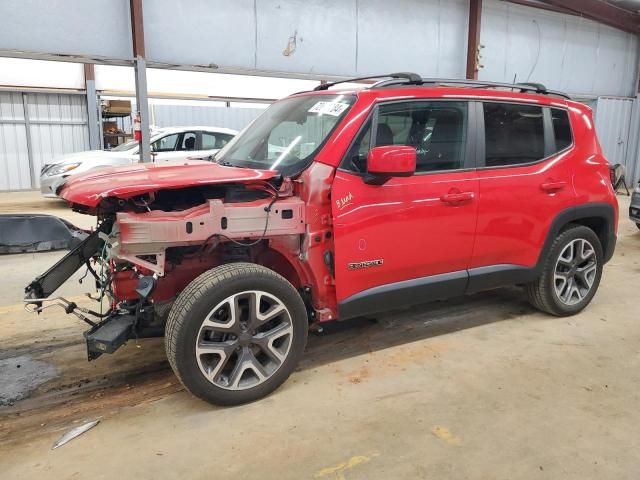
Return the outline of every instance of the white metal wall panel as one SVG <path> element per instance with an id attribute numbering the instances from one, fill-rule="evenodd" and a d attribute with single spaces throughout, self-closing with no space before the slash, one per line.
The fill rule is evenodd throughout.
<path id="1" fill-rule="evenodd" d="M 229 128 L 240 130 L 246 126 L 265 110 L 263 109 L 204 106 L 182 105 L 167 105 L 157 104 L 150 106 L 153 110 L 152 114 L 153 124 L 159 127 L 180 126 L 207 126 Z"/>
<path id="2" fill-rule="evenodd" d="M 52 161 L 55 157 L 66 154 L 89 150 L 88 131 L 86 125 L 72 125 L 64 124 L 58 125 L 32 124 L 30 128 L 33 160 L 35 172 L 40 172 L 43 165 Z M 39 175 L 35 180 L 36 187 L 39 185 Z"/>
<path id="3" fill-rule="evenodd" d="M 464 75 L 468 2 L 464 0 L 343 0 L 156 0 L 145 3 L 144 27 L 147 58 L 151 60 L 173 64 L 212 65 L 298 74 L 354 76 L 383 73 L 397 70 L 412 71 L 427 75 L 460 76 Z"/>
<path id="4" fill-rule="evenodd" d="M 22 96 L 20 93 L 14 92 L 0 92 L 0 121 L 24 121 L 24 112 Z"/>
<path id="5" fill-rule="evenodd" d="M 71 153 L 88 149 L 88 138 L 86 98 L 82 95 L 6 92 L 0 92 L 0 190 L 13 190 L 28 189 L 39 185 L 39 172 L 42 166 L 58 155 Z M 27 108 L 25 113 L 23 97 L 26 101 Z"/>
<path id="6" fill-rule="evenodd" d="M 20 93 L 0 92 L 0 190 L 19 189 L 27 189 L 31 187 L 31 182 L 29 162 L 27 147 L 26 128 L 24 122 L 24 112 L 22 96 Z"/>
<path id="7" fill-rule="evenodd" d="M 640 180 L 640 96 L 636 96 L 634 100 L 631 116 L 627 154 L 626 160 L 627 170 L 627 182 L 629 186 L 635 186 Z"/>
<path id="8" fill-rule="evenodd" d="M 131 32 L 129 16 L 129 0 L 1 0 L 0 5 L 0 44 L 3 49 L 50 53 L 83 54 L 90 56 L 102 56 L 123 59 L 131 58 Z M 172 18 L 174 10 L 170 9 L 165 13 L 168 19 Z"/>
<path id="9" fill-rule="evenodd" d="M 26 128 L 24 124 L 8 124 L 0 123 L 0 161 L 2 165 L 0 176 L 0 190 L 21 189 L 29 189 L 31 186 L 31 179 L 27 149 Z"/>
<path id="10" fill-rule="evenodd" d="M 551 88 L 575 94 L 629 96 L 635 93 L 635 78 L 639 53 L 637 37 L 633 35 L 581 17 L 556 13 L 496 0 L 488 0 L 483 3 L 483 16 L 481 32 L 481 64 L 485 66 L 479 70 L 479 78 L 498 81 L 540 82 Z"/>
<path id="11" fill-rule="evenodd" d="M 391 2 L 384 0 L 359 0 L 357 4 L 357 26 L 356 30 L 357 48 L 355 72 L 346 72 L 360 75 L 389 73 L 399 71 L 412 71 L 428 77 L 464 78 L 466 66 L 466 54 L 468 11 L 468 2 L 464 0 L 441 1 L 437 0 L 398 0 Z M 328 51 L 332 56 L 350 55 L 350 50 L 348 42 Z"/>
<path id="12" fill-rule="evenodd" d="M 39 172 L 43 165 L 48 163 L 57 156 L 72 153 L 89 149 L 86 100 L 84 96 L 80 95 L 48 94 L 27 94 L 27 110 L 30 126 L 32 157 L 35 172 Z M 34 183 L 39 186 L 39 176 Z"/>
<path id="13" fill-rule="evenodd" d="M 144 26 L 146 55 L 148 59 L 180 64 L 207 65 L 212 63 L 220 65 L 255 68 L 256 36 L 255 0 L 155 0 L 144 2 Z"/>
<path id="14" fill-rule="evenodd" d="M 598 100 L 597 110 L 595 121 L 599 140 L 606 157 L 611 164 L 621 164 L 626 166 L 628 171 L 633 171 L 633 165 L 627 165 L 627 158 L 631 117 L 634 99 L 630 98 L 600 97 Z"/>

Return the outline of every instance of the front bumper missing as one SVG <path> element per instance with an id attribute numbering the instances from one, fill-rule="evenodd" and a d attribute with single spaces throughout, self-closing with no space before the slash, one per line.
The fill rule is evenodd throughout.
<path id="1" fill-rule="evenodd" d="M 87 345 L 87 353 L 89 361 L 95 359 L 104 353 L 112 353 L 129 339 L 133 335 L 134 316 L 109 311 L 103 314 L 81 307 L 61 297 L 49 297 L 53 293 L 81 267 L 86 265 L 99 284 L 101 280 L 90 265 L 90 260 L 96 257 L 104 246 L 104 236 L 110 232 L 114 221 L 109 218 L 100 224 L 98 228 L 59 261 L 45 272 L 32 281 L 25 289 L 25 296 L 24 301 L 26 310 L 33 313 L 39 313 L 45 309 L 53 307 L 61 307 L 68 314 L 72 314 L 90 325 L 90 329 L 84 333 Z"/>
<path id="2" fill-rule="evenodd" d="M 113 219 L 106 219 L 96 229 L 59 261 L 42 274 L 32 281 L 25 289 L 25 302 L 34 304 L 38 306 L 42 306 L 42 300 L 47 298 L 53 293 L 80 268 L 85 265 L 93 272 L 89 262 L 104 246 L 104 241 L 100 234 L 108 234 L 111 230 L 113 223 Z"/>

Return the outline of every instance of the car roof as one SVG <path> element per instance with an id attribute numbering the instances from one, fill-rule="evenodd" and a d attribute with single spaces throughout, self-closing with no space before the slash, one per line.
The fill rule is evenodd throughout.
<path id="1" fill-rule="evenodd" d="M 458 98 L 462 100 L 484 100 L 521 102 L 558 107 L 573 107 L 583 111 L 590 111 L 590 107 L 582 103 L 551 94 L 528 92 L 512 91 L 518 87 L 512 89 L 504 88 L 500 89 L 463 86 L 425 85 L 398 85 L 372 89 L 372 85 L 364 85 L 363 88 L 348 88 L 342 89 L 338 88 L 325 90 L 302 92 L 293 95 L 355 95 L 362 98 L 367 98 L 373 101 L 380 100 L 409 100 L 413 98 L 418 99 L 436 99 L 450 100 Z"/>

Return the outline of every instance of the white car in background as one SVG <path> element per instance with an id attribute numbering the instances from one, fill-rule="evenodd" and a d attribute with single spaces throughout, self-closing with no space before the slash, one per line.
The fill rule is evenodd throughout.
<path id="1" fill-rule="evenodd" d="M 152 158 L 154 162 L 163 162 L 175 160 L 182 160 L 193 157 L 204 158 L 214 154 L 228 143 L 238 132 L 231 129 L 200 126 L 196 127 L 170 127 L 151 131 L 151 146 Z M 131 164 L 139 162 L 139 149 L 137 141 L 132 140 L 109 150 L 96 150 L 74 153 L 55 158 L 51 163 L 45 164 L 41 170 L 40 187 L 43 196 L 55 198 L 57 190 L 72 176 L 96 168 Z"/>

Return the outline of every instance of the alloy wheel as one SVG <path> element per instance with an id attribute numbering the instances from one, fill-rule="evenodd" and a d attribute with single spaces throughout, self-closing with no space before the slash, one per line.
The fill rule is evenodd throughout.
<path id="1" fill-rule="evenodd" d="M 554 272 L 554 287 L 557 298 L 566 305 L 575 305 L 584 299 L 590 292 L 597 274 L 597 258 L 595 250 L 592 244 L 584 238 L 577 238 L 568 243 L 562 250 L 557 260 Z"/>
<path id="2" fill-rule="evenodd" d="M 196 341 L 196 356 L 199 368 L 208 381 L 219 387 L 230 390 L 242 390 L 255 387 L 270 378 L 280 367 L 287 357 L 292 343 L 293 333 L 292 319 L 289 311 L 282 301 L 273 295 L 263 291 L 244 291 L 228 297 L 211 310 L 202 323 Z"/>

